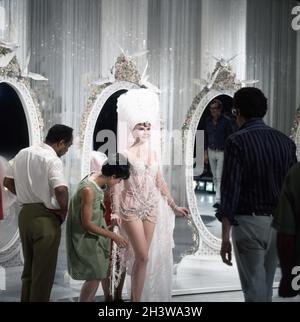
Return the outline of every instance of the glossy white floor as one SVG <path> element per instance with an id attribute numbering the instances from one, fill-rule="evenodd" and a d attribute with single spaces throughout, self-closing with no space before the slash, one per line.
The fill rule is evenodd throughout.
<path id="1" fill-rule="evenodd" d="M 243 302 L 243 295 L 240 289 L 235 267 L 231 268 L 221 265 L 214 259 L 203 258 L 200 260 L 193 258 L 188 258 L 184 260 L 183 266 L 179 265 L 177 269 L 177 275 L 174 275 L 174 289 L 172 298 L 172 302 Z M 7 269 L 6 276 L 6 291 L 0 291 L 0 302 L 18 302 L 20 295 L 20 285 L 21 267 Z M 56 279 L 52 292 L 52 296 L 51 300 L 57 302 L 77 302 L 81 284 L 77 282 L 65 283 Z M 273 302 L 300 302 L 300 296 L 289 299 L 278 298 L 276 285 L 279 283 L 274 283 L 274 293 Z M 97 293 L 96 301 L 102 302 L 104 301 L 101 290 Z M 128 292 L 125 286 L 123 295 L 124 299 L 128 301 Z M 277 275 L 277 281 L 279 276 Z"/>
<path id="2" fill-rule="evenodd" d="M 201 257 L 193 255 L 183 255 L 188 253 L 193 245 L 192 238 L 192 233 L 190 228 L 182 217 L 177 217 L 174 235 L 175 245 L 174 253 L 173 288 L 173 293 L 172 302 L 243 302 L 243 295 L 241 291 L 236 266 L 230 267 L 222 263 L 219 256 Z M 76 281 L 71 281 L 66 273 L 66 255 L 64 247 L 64 241 L 62 239 L 57 270 L 57 274 L 52 293 L 52 301 L 77 301 L 81 285 L 81 283 Z M 19 301 L 21 282 L 20 280 L 22 267 L 13 267 L 6 270 L 6 290 L 0 290 L 0 301 Z M 218 234 L 220 230 L 219 222 L 214 219 L 214 210 L 212 206 L 214 202 L 214 196 L 209 194 L 199 193 L 197 197 L 199 201 L 200 213 L 209 217 L 207 224 L 212 233 Z M 274 290 L 274 301 L 295 301 L 300 302 L 300 297 L 285 300 L 278 298 L 276 289 L 280 276 L 279 269 L 275 277 Z M 100 288 L 97 295 L 97 301 L 103 301 L 102 291 Z M 125 284 L 124 291 L 124 298 L 128 300 L 128 290 Z"/>

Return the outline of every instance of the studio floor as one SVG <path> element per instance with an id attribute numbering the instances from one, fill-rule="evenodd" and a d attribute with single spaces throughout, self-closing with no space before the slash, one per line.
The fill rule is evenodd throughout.
<path id="1" fill-rule="evenodd" d="M 190 255 L 193 244 L 192 231 L 184 218 L 177 216 L 174 234 L 175 247 L 174 252 L 173 287 L 172 302 L 243 302 L 243 295 L 241 289 L 236 266 L 234 262 L 232 268 L 223 264 L 219 256 L 202 256 Z M 64 240 L 62 240 L 60 249 L 56 275 L 54 286 L 52 292 L 51 301 L 56 302 L 77 302 L 82 282 L 72 280 L 67 273 L 66 266 L 66 254 L 64 244 Z M 5 285 L 1 285 L 0 290 L 0 302 L 18 302 L 20 298 L 21 280 L 22 266 L 7 268 L 5 272 Z M 218 236 L 220 229 L 220 224 L 214 217 L 214 209 L 212 206 L 214 202 L 214 194 L 198 193 L 196 197 L 201 206 L 199 209 L 202 217 L 209 230 Z M 283 299 L 278 297 L 277 292 L 278 283 L 280 278 L 280 270 L 278 269 L 276 273 L 274 284 L 274 302 L 300 302 L 300 297 L 288 299 Z M 123 291 L 123 297 L 125 301 L 129 301 L 129 289 L 128 284 L 126 281 Z M 104 299 L 102 290 L 100 287 L 95 300 L 103 303 Z"/>
<path id="2" fill-rule="evenodd" d="M 173 280 L 174 280 L 172 302 L 243 302 L 243 295 L 241 291 L 236 269 L 236 266 L 228 267 L 221 263 L 217 257 L 203 258 L 192 256 L 186 256 L 180 264 L 175 265 Z M 81 283 L 74 281 L 70 281 L 66 274 L 63 279 L 57 278 L 54 285 L 52 293 L 51 301 L 56 302 L 77 302 Z M 21 267 L 13 267 L 6 270 L 6 290 L 0 291 L 0 302 L 18 302 L 20 297 L 20 285 Z M 273 302 L 300 302 L 300 296 L 289 299 L 283 299 L 278 297 L 277 292 L 278 281 L 280 277 L 280 273 L 278 269 L 275 280 Z M 103 294 L 100 288 L 95 301 L 104 302 Z M 129 301 L 128 290 L 125 284 L 123 295 L 125 301 Z"/>

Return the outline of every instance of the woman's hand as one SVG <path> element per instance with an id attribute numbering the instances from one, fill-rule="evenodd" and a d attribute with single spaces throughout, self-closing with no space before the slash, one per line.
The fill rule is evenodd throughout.
<path id="1" fill-rule="evenodd" d="M 188 209 L 184 207 L 180 207 L 176 206 L 174 210 L 175 211 L 184 217 L 189 217 L 189 211 Z"/>
<path id="2" fill-rule="evenodd" d="M 113 213 L 111 215 L 111 225 L 113 226 L 117 226 L 121 227 L 121 222 L 122 220 L 117 214 Z"/>
<path id="3" fill-rule="evenodd" d="M 128 240 L 126 239 L 122 236 L 115 233 L 114 234 L 113 238 L 112 236 L 113 241 L 117 244 L 118 247 L 123 248 L 127 247 L 128 245 Z"/>

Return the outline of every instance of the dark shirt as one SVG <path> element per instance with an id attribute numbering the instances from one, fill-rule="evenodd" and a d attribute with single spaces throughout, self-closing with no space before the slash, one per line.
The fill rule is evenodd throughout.
<path id="1" fill-rule="evenodd" d="M 236 224 L 235 215 L 242 214 L 248 214 L 253 212 L 260 213 L 274 213 L 279 197 L 284 178 L 287 172 L 292 165 L 297 162 L 296 155 L 296 147 L 293 141 L 282 133 L 266 125 L 261 118 L 253 118 L 245 123 L 241 128 L 227 139 L 224 154 L 224 160 L 221 187 L 221 205 L 216 215 L 217 218 L 221 221 L 223 217 L 227 217 L 232 224 Z"/>
<path id="2" fill-rule="evenodd" d="M 205 151 L 209 148 L 215 150 L 224 150 L 226 138 L 231 135 L 233 131 L 230 119 L 229 119 L 223 115 L 222 114 L 216 125 L 213 124 L 213 121 L 211 116 L 206 119 L 205 128 Z"/>

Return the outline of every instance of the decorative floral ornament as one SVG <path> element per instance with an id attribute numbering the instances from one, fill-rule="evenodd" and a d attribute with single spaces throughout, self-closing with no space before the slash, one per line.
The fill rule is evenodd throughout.
<path id="1" fill-rule="evenodd" d="M 139 73 L 134 62 L 130 60 L 123 54 L 121 54 L 117 59 L 117 60 L 114 67 L 115 72 L 114 73 L 116 82 L 117 81 L 129 81 L 134 83 L 139 84 L 141 78 Z"/>
<path id="2" fill-rule="evenodd" d="M 14 51 L 13 50 L 2 46 L 1 44 L 2 42 L 0 44 L 0 60 L 2 59 L 4 60 L 8 55 L 13 54 L 13 56 L 9 61 L 7 64 L 2 64 L 4 65 L 0 67 L 0 77 L 3 78 L 18 78 L 20 74 L 21 71 Z"/>
<path id="3" fill-rule="evenodd" d="M 0 81 L 12 81 L 12 83 L 21 84 L 19 85 L 25 86 L 27 90 L 28 90 L 33 101 L 38 119 L 40 131 L 42 134 L 43 130 L 44 124 L 39 106 L 38 100 L 34 91 L 31 87 L 30 84 L 29 78 L 25 78 L 21 76 L 21 69 L 19 63 L 15 54 L 11 56 L 13 56 L 6 65 L 0 68 Z M 14 53 L 19 46 L 17 44 L 1 41 L 0 42 L 0 62 L 2 57 L 7 57 L 7 55 Z"/>
<path id="4" fill-rule="evenodd" d="M 115 82 L 123 81 L 130 82 L 142 87 L 144 86 L 148 88 L 154 92 L 158 93 L 160 91 L 158 89 L 147 81 L 147 77 L 145 73 L 147 66 L 147 64 L 143 74 L 143 80 L 138 70 L 133 58 L 138 57 L 145 54 L 147 51 L 140 52 L 132 55 L 126 55 L 123 49 L 119 46 L 121 50 L 121 54 L 117 58 L 115 63 L 111 69 L 111 76 L 106 79 L 101 79 L 93 83 L 93 86 L 84 112 L 80 124 L 80 141 L 83 145 L 87 121 L 90 113 L 97 99 L 104 89 L 111 85 Z"/>

